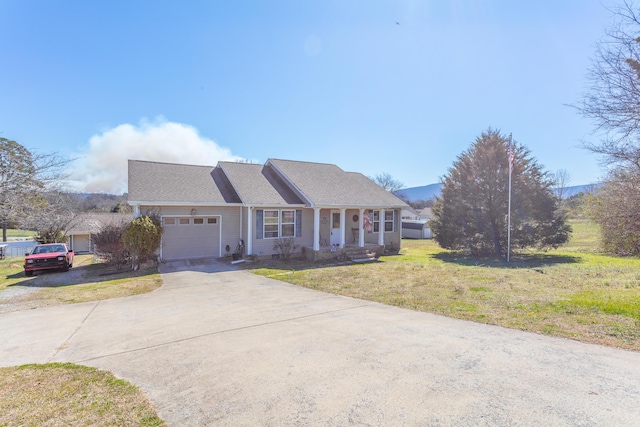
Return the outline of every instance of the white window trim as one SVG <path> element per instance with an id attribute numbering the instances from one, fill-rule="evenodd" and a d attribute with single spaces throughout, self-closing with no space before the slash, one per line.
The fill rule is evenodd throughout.
<path id="1" fill-rule="evenodd" d="M 263 217 L 262 221 L 263 231 L 263 239 L 269 240 L 272 239 L 277 239 L 282 237 L 282 225 L 293 225 L 293 236 L 285 236 L 288 237 L 295 237 L 296 230 L 297 226 L 297 217 L 295 209 L 263 209 Z M 276 223 L 267 223 L 266 218 L 266 212 L 277 212 L 277 217 L 278 221 L 277 226 L 277 237 L 267 237 L 267 232 L 266 228 L 268 225 L 272 226 Z M 282 222 L 282 212 L 292 212 L 293 216 L 293 222 Z M 273 233 L 271 230 L 269 233 Z"/>
<path id="2" fill-rule="evenodd" d="M 397 213 L 396 209 L 390 209 L 385 211 L 385 217 L 386 217 L 387 212 L 393 212 L 393 217 L 391 220 L 387 220 L 384 218 L 380 219 L 380 210 L 369 210 L 369 214 L 371 219 L 372 228 L 372 232 L 376 233 L 380 232 L 380 226 L 385 233 L 392 233 L 396 232 L 396 217 Z M 392 231 L 386 231 L 385 225 L 387 222 L 392 223 Z M 375 230 L 377 224 L 378 226 L 378 231 Z M 378 219 L 376 220 L 375 218 L 377 213 Z"/>

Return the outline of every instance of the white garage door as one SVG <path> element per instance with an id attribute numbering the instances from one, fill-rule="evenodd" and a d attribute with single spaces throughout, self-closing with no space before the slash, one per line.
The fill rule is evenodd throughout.
<path id="1" fill-rule="evenodd" d="M 171 260 L 212 257 L 220 257 L 220 218 L 216 216 L 210 217 L 163 217 L 162 256 L 163 260 Z"/>

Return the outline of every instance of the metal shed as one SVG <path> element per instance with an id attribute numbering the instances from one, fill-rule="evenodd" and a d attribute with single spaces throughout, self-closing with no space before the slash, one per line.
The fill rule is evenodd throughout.
<path id="1" fill-rule="evenodd" d="M 424 220 L 402 220 L 402 238 L 425 239 L 431 239 L 432 237 L 431 229 L 428 225 L 428 221 Z"/>

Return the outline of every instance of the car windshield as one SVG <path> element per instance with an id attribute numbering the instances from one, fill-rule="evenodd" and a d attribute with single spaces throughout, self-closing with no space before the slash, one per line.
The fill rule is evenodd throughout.
<path id="1" fill-rule="evenodd" d="M 49 253 L 60 252 L 64 252 L 65 250 L 63 245 L 53 245 L 49 246 L 38 246 L 34 249 L 33 254 L 40 254 Z"/>

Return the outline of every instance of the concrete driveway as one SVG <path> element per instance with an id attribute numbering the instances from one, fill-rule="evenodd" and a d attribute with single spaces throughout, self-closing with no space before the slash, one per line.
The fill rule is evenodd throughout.
<path id="1" fill-rule="evenodd" d="M 153 293 L 127 298 L 2 314 L 0 318 L 0 366 L 65 361 L 103 368 L 143 388 L 162 416 L 172 426 L 229 425 L 301 425 L 546 426 L 640 426 L 640 354 L 452 319 L 313 291 L 239 271 L 224 271 L 220 263 L 191 266 L 163 266 L 164 286 Z"/>

